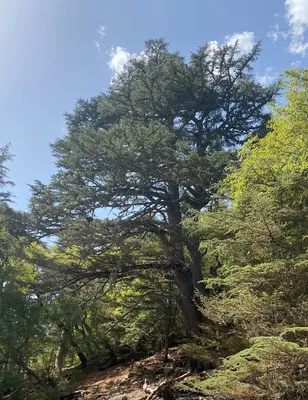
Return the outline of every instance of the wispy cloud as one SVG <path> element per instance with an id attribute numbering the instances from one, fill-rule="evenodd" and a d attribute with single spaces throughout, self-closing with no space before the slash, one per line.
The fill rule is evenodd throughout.
<path id="1" fill-rule="evenodd" d="M 106 32 L 107 28 L 105 26 L 101 25 L 99 25 L 97 29 L 97 32 L 99 36 L 99 39 L 93 42 L 98 51 L 101 52 L 101 43 L 102 39 L 106 36 Z"/>
<path id="2" fill-rule="evenodd" d="M 285 13 L 284 18 L 287 23 L 286 29 L 281 29 L 280 27 L 282 23 L 281 19 L 278 23 L 279 15 L 275 13 L 276 22 L 268 33 L 268 37 L 272 39 L 274 43 L 281 39 L 284 40 L 288 40 L 288 51 L 295 55 L 305 56 L 308 49 L 308 39 L 307 35 L 308 25 L 308 0 L 285 0 Z"/>
<path id="3" fill-rule="evenodd" d="M 289 35 L 287 31 L 284 31 L 280 29 L 280 25 L 277 21 L 271 28 L 267 35 L 273 42 L 277 42 L 280 39 L 286 40 L 287 39 Z M 275 14 L 275 15 L 277 19 L 277 14 Z"/>
<path id="4" fill-rule="evenodd" d="M 235 44 L 237 42 L 238 44 L 240 53 L 243 54 L 247 53 L 252 50 L 253 47 L 255 43 L 255 36 L 254 32 L 251 32 L 245 31 L 241 33 L 234 33 L 231 35 L 227 35 L 225 38 L 226 44 L 231 45 Z"/>
<path id="5" fill-rule="evenodd" d="M 99 25 L 97 30 L 98 34 L 102 37 L 100 38 L 104 38 L 106 36 L 106 32 L 107 28 L 105 26 L 101 25 Z"/>
<path id="6" fill-rule="evenodd" d="M 268 67 L 265 71 L 265 73 L 263 74 L 257 74 L 257 81 L 261 84 L 266 86 L 272 83 L 278 78 L 278 74 L 274 72 L 274 71 L 272 67 Z"/>
<path id="7" fill-rule="evenodd" d="M 101 50 L 100 43 L 97 41 L 95 41 L 93 42 L 98 51 L 101 52 Z"/>

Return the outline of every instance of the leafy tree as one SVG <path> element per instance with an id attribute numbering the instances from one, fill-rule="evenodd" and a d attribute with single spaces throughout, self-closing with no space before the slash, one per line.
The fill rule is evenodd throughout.
<path id="1" fill-rule="evenodd" d="M 89 363 L 97 362 L 101 364 L 119 361 L 123 358 L 123 351 L 133 356 L 138 357 L 148 354 L 165 346 L 166 351 L 170 341 L 174 341 L 181 333 L 173 333 L 177 324 L 177 314 L 174 309 L 175 295 L 172 283 L 169 276 L 163 277 L 155 270 L 146 272 L 140 271 L 137 277 L 128 273 L 123 276 L 120 271 L 113 270 L 110 277 L 110 270 L 106 275 L 106 270 L 111 260 L 121 265 L 122 259 L 126 259 L 125 250 L 129 251 L 131 260 L 146 260 L 149 254 L 159 256 L 159 246 L 155 246 L 155 240 L 133 240 L 120 250 L 113 249 L 95 260 L 103 270 L 92 269 L 91 254 L 84 258 L 85 247 L 67 247 L 63 249 L 53 247 L 46 251 L 39 247 L 32 247 L 29 257 L 39 263 L 40 270 L 33 289 L 41 298 L 44 293 L 55 293 L 48 296 L 50 300 L 49 314 L 52 325 L 50 331 L 54 345 L 58 347 L 56 359 L 56 370 L 60 371 L 65 365 L 65 360 L 72 362 L 72 353 L 82 355 L 84 366 L 86 358 Z M 80 281 L 82 275 L 85 281 Z M 72 239 L 71 234 L 68 239 Z"/>
<path id="2" fill-rule="evenodd" d="M 203 214 L 195 228 L 207 239 L 204 243 L 213 255 L 217 254 L 223 263 L 216 276 L 206 279 L 216 296 L 202 299 L 204 314 L 224 326 L 231 328 L 238 339 L 244 339 L 243 343 L 250 341 L 250 347 L 226 359 L 220 371 L 212 378 L 199 385 L 206 393 L 210 391 L 224 395 L 228 398 L 258 398 L 303 399 L 307 396 L 306 371 L 300 368 L 307 363 L 307 333 L 308 277 L 307 240 L 308 234 L 307 213 L 308 184 L 307 180 L 308 160 L 307 112 L 308 108 L 308 70 L 290 70 L 284 76 L 285 101 L 274 107 L 274 115 L 270 125 L 270 131 L 265 138 L 250 140 L 240 152 L 241 164 L 234 166 L 222 185 L 222 194 L 229 195 L 228 206 L 210 214 Z M 230 354 L 235 350 L 229 348 Z"/>
<path id="3" fill-rule="evenodd" d="M 233 157 L 234 147 L 245 142 L 248 133 L 264 134 L 267 117 L 263 107 L 277 94 L 277 85 L 262 87 L 251 74 L 252 66 L 261 49 L 257 44 L 250 53 L 240 56 L 238 44 L 216 48 L 208 44 L 202 47 L 186 61 L 179 53 L 170 52 L 166 43 L 161 39 L 147 41 L 145 51 L 130 60 L 122 73 L 115 77 L 108 92 L 88 101 L 80 100 L 74 112 L 66 115 L 68 134 L 52 146 L 57 162 L 58 171 L 47 187 L 38 181 L 33 187 L 32 210 L 37 220 L 37 226 L 41 233 L 59 235 L 61 246 L 63 236 L 79 223 L 94 225 L 95 239 L 92 245 L 91 268 L 103 274 L 98 266 L 102 252 L 113 247 L 123 246 L 128 238 L 155 234 L 160 240 L 163 250 L 158 258 L 150 260 L 141 260 L 136 264 L 128 257 L 119 264 L 119 259 L 109 259 L 105 274 L 115 269 L 123 275 L 134 270 L 149 269 L 170 270 L 179 292 L 178 301 L 188 332 L 198 333 L 200 318 L 194 299 L 196 289 L 204 294 L 206 289 L 203 283 L 203 255 L 199 248 L 200 243 L 199 236 L 187 235 L 181 224 L 195 210 L 210 209 L 215 202 L 213 185 L 223 177 L 225 167 Z M 117 218 L 111 221 L 98 222 L 99 210 L 108 207 L 117 210 Z"/>
<path id="4" fill-rule="evenodd" d="M 7 147 L 0 149 L 0 186 L 1 190 L 0 197 L 0 298 L 0 391 L 1 397 L 8 394 L 15 399 L 19 398 L 26 379 L 31 377 L 40 383 L 44 382 L 31 366 L 30 359 L 38 355 L 38 344 L 44 333 L 43 321 L 39 305 L 31 298 L 29 290 L 30 284 L 34 281 L 36 273 L 34 266 L 26 261 L 23 256 L 25 247 L 29 241 L 21 235 L 25 235 L 24 214 L 15 211 L 9 207 L 8 203 L 11 199 L 10 193 L 5 190 L 7 185 L 12 184 L 7 178 L 8 170 L 5 164 L 11 158 Z"/>
<path id="5" fill-rule="evenodd" d="M 0 187 L 1 189 L 8 185 L 13 185 L 13 183 L 9 180 L 8 179 L 8 167 L 6 166 L 6 162 L 11 160 L 12 156 L 9 152 L 9 146 L 7 145 L 5 146 L 0 148 Z M 10 200 L 11 198 L 11 193 L 8 191 L 1 191 L 0 194 L 0 200 L 1 202 Z"/>

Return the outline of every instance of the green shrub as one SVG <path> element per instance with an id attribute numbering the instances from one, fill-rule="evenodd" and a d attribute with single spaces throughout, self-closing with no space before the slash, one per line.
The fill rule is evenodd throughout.
<path id="1" fill-rule="evenodd" d="M 189 387 L 208 395 L 214 395 L 223 396 L 228 399 L 244 400 L 293 400 L 308 399 L 308 348 L 301 347 L 296 343 L 286 341 L 281 337 L 259 337 L 251 340 L 251 347 L 224 359 L 222 366 L 211 376 L 202 381 L 197 381 L 189 382 Z"/>
<path id="2" fill-rule="evenodd" d="M 60 398 L 60 393 L 58 389 L 56 388 L 48 388 L 43 391 L 39 393 L 37 393 L 33 400 L 59 400 Z"/>
<path id="3" fill-rule="evenodd" d="M 12 371 L 4 371 L 0 372 L 0 398 L 2 398 L 7 394 L 11 394 L 10 399 L 11 400 L 19 400 L 21 397 L 21 392 L 23 388 L 23 382 L 21 378 L 16 372 Z"/>

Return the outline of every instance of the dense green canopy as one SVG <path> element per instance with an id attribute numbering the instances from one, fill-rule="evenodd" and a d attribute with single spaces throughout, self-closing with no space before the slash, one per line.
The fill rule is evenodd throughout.
<path id="1" fill-rule="evenodd" d="M 77 221 L 83 218 L 86 224 L 94 222 L 98 242 L 90 244 L 93 260 L 101 255 L 101 251 L 124 244 L 127 239 L 139 236 L 154 235 L 159 239 L 162 248 L 159 258 L 134 262 L 128 258 L 123 264 L 124 270 L 139 269 L 142 263 L 144 269 L 155 268 L 171 271 L 179 292 L 178 303 L 184 318 L 187 331 L 197 334 L 201 316 L 193 299 L 196 289 L 203 294 L 206 290 L 203 281 L 203 256 L 199 249 L 200 242 L 198 237 L 189 236 L 182 228 L 182 222 L 195 211 L 211 208 L 215 202 L 215 184 L 225 175 L 225 168 L 234 157 L 235 146 L 245 142 L 248 132 L 263 135 L 268 117 L 263 107 L 277 94 L 277 85 L 264 87 L 252 76 L 252 64 L 259 53 L 260 46 L 256 44 L 250 53 L 241 55 L 237 45 L 213 48 L 209 43 L 202 47 L 186 61 L 179 53 L 171 53 L 163 39 L 146 41 L 145 51 L 130 60 L 122 73 L 115 76 L 108 93 L 87 101 L 79 101 L 74 112 L 66 115 L 68 134 L 52 145 L 58 169 L 50 185 L 46 186 L 39 182 L 33 188 L 32 211 L 42 232 L 57 234 L 64 247 L 63 234 L 67 239 L 69 230 L 75 230 Z M 108 207 L 117 211 L 112 228 L 110 222 L 99 223 L 100 210 Z M 79 234 L 87 242 L 89 237 L 82 234 L 88 230 L 81 229 Z M 119 268 L 119 263 L 109 262 L 109 268 Z M 93 249 L 98 249 L 98 254 L 94 254 Z"/>
<path id="2" fill-rule="evenodd" d="M 222 370 L 216 373 L 215 377 L 196 385 L 206 392 L 225 394 L 232 398 L 251 399 L 267 398 L 304 399 L 307 395 L 307 370 L 299 372 L 298 365 L 307 365 L 308 275 L 307 240 L 308 236 L 308 183 L 307 179 L 308 165 L 308 77 L 307 70 L 291 70 L 284 75 L 285 102 L 274 107 L 274 116 L 269 126 L 270 131 L 265 138 L 250 140 L 239 153 L 241 162 L 239 167 L 232 168 L 222 185 L 222 193 L 231 195 L 232 206 L 210 214 L 206 213 L 200 218 L 199 229 L 207 240 L 203 243 L 219 255 L 224 265 L 217 278 L 209 279 L 208 283 L 218 294 L 209 299 L 203 298 L 203 312 L 221 324 L 233 325 L 238 340 L 250 341 L 252 347 L 225 360 Z"/>
<path id="3" fill-rule="evenodd" d="M 74 374 L 90 365 L 103 369 L 114 364 L 159 352 L 168 360 L 168 346 L 186 343 L 191 357 L 202 359 L 205 367 L 215 369 L 203 379 L 194 379 L 184 386 L 199 393 L 229 400 L 286 400 L 307 398 L 308 282 L 307 240 L 308 236 L 308 121 L 308 70 L 294 69 L 283 74 L 279 84 L 262 87 L 253 74 L 252 65 L 260 52 L 257 44 L 250 53 L 241 55 L 237 45 L 217 47 L 207 44 L 187 59 L 170 51 L 162 39 L 148 41 L 143 52 L 131 58 L 121 73 L 114 76 L 108 92 L 88 100 L 79 100 L 73 112 L 66 114 L 67 134 L 52 145 L 57 169 L 49 184 L 34 182 L 29 212 L 18 212 L 12 208 L 7 163 L 11 158 L 8 147 L 3 147 L 0 154 L 0 396 L 15 399 L 56 399 Z M 275 104 L 279 88 L 283 97 Z"/>

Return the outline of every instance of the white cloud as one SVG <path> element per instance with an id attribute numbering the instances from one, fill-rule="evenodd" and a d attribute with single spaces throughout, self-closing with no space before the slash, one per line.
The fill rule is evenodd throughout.
<path id="1" fill-rule="evenodd" d="M 128 62 L 129 60 L 134 59 L 138 60 L 139 61 L 144 60 L 146 63 L 149 57 L 149 55 L 144 51 L 142 51 L 138 54 L 134 53 L 130 53 L 127 49 L 120 46 L 116 46 L 118 47 L 112 47 L 108 53 L 106 53 L 110 56 L 110 60 L 106 63 L 113 72 L 114 72 L 114 76 L 112 79 L 122 72 L 125 66 Z"/>
<path id="2" fill-rule="evenodd" d="M 95 41 L 93 42 L 98 51 L 101 52 L 101 50 L 100 43 L 97 41 Z"/>
<path id="3" fill-rule="evenodd" d="M 257 80 L 260 84 L 264 85 L 268 85 L 272 83 L 274 80 L 278 78 L 278 74 L 276 73 L 274 73 L 273 68 L 269 67 L 268 67 L 263 75 L 257 74 Z"/>
<path id="4" fill-rule="evenodd" d="M 275 29 L 268 32 L 267 36 L 271 39 L 272 39 L 273 42 L 277 42 L 279 38 L 279 35 L 277 31 L 278 28 L 279 29 L 277 25 L 277 29 Z"/>
<path id="5" fill-rule="evenodd" d="M 209 53 L 212 57 L 213 56 L 215 52 L 219 49 L 219 43 L 216 41 L 211 41 L 209 42 L 208 43 L 208 47 Z"/>
<path id="6" fill-rule="evenodd" d="M 267 35 L 274 43 L 278 41 L 280 39 L 286 40 L 288 38 L 289 34 L 287 31 L 283 31 L 280 27 L 281 23 L 281 18 L 279 14 L 277 13 L 274 14 L 276 21 Z"/>
<path id="7" fill-rule="evenodd" d="M 290 35 L 289 51 L 294 54 L 298 54 L 304 56 L 308 48 L 308 40 L 305 36 L 305 33 L 308 27 L 308 0 L 285 0 L 286 16 L 288 21 L 289 27 L 289 37 Z"/>
<path id="8" fill-rule="evenodd" d="M 106 32 L 107 28 L 102 25 L 99 25 L 97 29 L 97 32 L 99 36 L 99 40 L 96 40 L 93 42 L 96 48 L 100 53 L 101 51 L 101 43 L 102 39 L 106 36 Z"/>
<path id="9" fill-rule="evenodd" d="M 288 32 L 284 31 L 281 30 L 278 22 L 276 22 L 271 28 L 267 35 L 273 42 L 277 42 L 280 39 L 286 40 L 287 39 L 289 35 Z"/>
<path id="10" fill-rule="evenodd" d="M 296 61 L 291 63 L 291 67 L 294 68 L 299 68 L 301 64 L 301 61 L 300 60 L 296 60 Z"/>
<path id="11" fill-rule="evenodd" d="M 107 64 L 108 64 L 109 68 L 116 74 L 118 74 L 122 72 L 125 65 L 129 60 L 132 57 L 130 53 L 125 48 L 118 46 L 116 48 L 112 47 L 110 53 L 110 59 Z"/>
<path id="12" fill-rule="evenodd" d="M 303 40 L 296 40 L 292 39 L 289 46 L 289 49 L 292 54 L 300 55 L 305 56 L 306 52 L 308 48 L 308 42 L 304 42 Z"/>
<path id="13" fill-rule="evenodd" d="M 276 21 L 269 32 L 267 36 L 272 39 L 273 42 L 277 42 L 279 39 L 288 40 L 288 48 L 289 52 L 295 55 L 300 55 L 305 56 L 308 49 L 308 39 L 307 35 L 308 25 L 308 0 L 285 0 L 285 12 L 284 19 L 288 26 L 284 30 L 280 29 L 280 26 L 283 22 L 279 15 L 275 14 Z"/>
<path id="14" fill-rule="evenodd" d="M 108 53 L 110 60 L 106 63 L 109 67 L 114 73 L 114 77 L 122 72 L 125 66 L 129 60 L 134 59 L 139 60 L 143 60 L 147 61 L 149 54 L 143 51 L 138 54 L 134 53 L 130 53 L 127 49 L 120 46 L 115 46 L 117 47 L 112 47 Z M 254 32 L 245 32 L 241 33 L 236 33 L 229 35 L 225 37 L 225 43 L 231 45 L 238 43 L 240 54 L 243 54 L 251 51 L 254 44 Z M 208 46 L 209 54 L 212 55 L 218 50 L 220 46 L 217 41 L 209 41 Z M 94 42 L 97 48 L 100 50 L 99 44 L 98 42 Z"/>
<path id="15" fill-rule="evenodd" d="M 99 25 L 97 29 L 97 31 L 101 38 L 104 38 L 106 36 L 106 32 L 107 28 L 102 25 Z"/>
<path id="16" fill-rule="evenodd" d="M 144 60 L 146 62 L 148 61 L 149 57 L 149 53 L 144 52 L 146 51 L 141 51 L 139 55 L 138 55 L 135 53 L 134 52 L 131 56 L 131 58 L 133 58 L 139 61 Z"/>
<path id="17" fill-rule="evenodd" d="M 225 37 L 226 43 L 229 45 L 233 45 L 237 42 L 239 47 L 240 53 L 243 54 L 247 53 L 251 51 L 255 42 L 255 36 L 254 32 L 250 32 L 246 31 L 245 32 L 239 33 L 234 33 Z"/>

